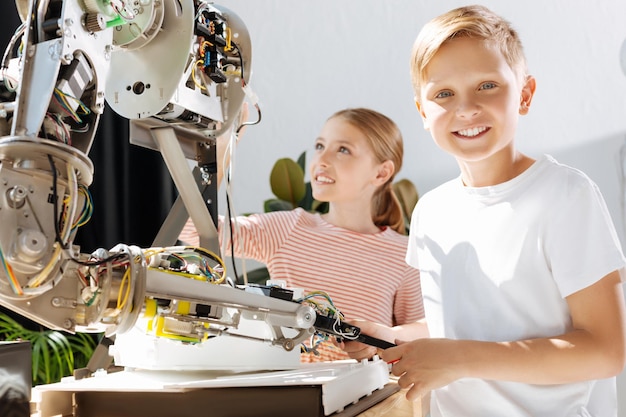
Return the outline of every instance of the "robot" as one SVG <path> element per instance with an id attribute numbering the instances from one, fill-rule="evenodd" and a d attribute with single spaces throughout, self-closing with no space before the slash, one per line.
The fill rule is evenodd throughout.
<path id="1" fill-rule="evenodd" d="M 148 397 L 152 415 L 168 415 L 169 399 L 176 398 L 177 415 L 196 415 L 199 405 L 182 394 L 194 388 L 320 384 L 325 416 L 342 409 L 383 388 L 389 379 L 387 364 L 379 360 L 301 369 L 298 345 L 307 338 L 320 333 L 354 339 L 385 348 L 392 344 L 360 334 L 360 329 L 345 322 L 336 309 L 297 291 L 274 285 L 237 285 L 228 277 L 220 252 L 216 227 L 216 138 L 240 130 L 239 114 L 246 99 L 260 111 L 249 85 L 251 70 L 251 41 L 244 22 L 229 9 L 201 0 L 15 0 L 22 22 L 6 49 L 0 67 L 0 305 L 49 328 L 73 332 L 101 332 L 105 336 L 88 366 L 68 381 L 35 387 L 37 409 L 41 416 L 69 415 L 93 406 L 93 392 L 99 399 L 115 394 L 131 417 L 142 403 L 130 399 Z M 112 110 L 129 120 L 131 142 L 160 152 L 180 195 L 149 249 L 124 244 L 83 254 L 73 238 L 91 216 L 92 204 L 89 188 L 95 171 L 88 155 L 106 102 Z M 200 247 L 174 246 L 187 217 L 192 219 L 200 235 Z M 111 401 L 96 402 L 103 415 L 121 415 L 119 408 L 106 414 Z M 111 356 L 124 371 L 109 373 Z M 268 402 L 282 408 L 283 399 Z M 177 397 L 162 396 L 165 389 Z M 193 397 L 202 400 L 204 391 Z"/>
<path id="2" fill-rule="evenodd" d="M 309 304 L 296 302 L 281 289 L 240 287 L 229 282 L 220 254 L 215 223 L 215 208 L 206 194 L 215 195 L 216 137 L 239 128 L 238 116 L 245 99 L 253 97 L 248 87 L 251 71 L 251 41 L 244 23 L 232 10 L 200 0 L 15 0 L 22 22 L 8 46 L 2 61 L 0 95 L 0 256 L 0 301 L 2 305 L 49 328 L 75 332 L 99 332 L 119 340 L 140 328 L 155 344 L 172 343 L 183 346 L 211 345 L 235 338 L 267 346 L 278 355 L 274 366 L 283 368 L 287 352 L 291 364 L 298 344 L 313 333 L 317 311 Z M 88 154 L 106 101 L 114 111 L 129 120 L 132 142 L 161 152 L 181 197 L 173 208 L 174 218 L 155 239 L 155 248 L 140 248 L 123 244 L 83 254 L 73 241 L 80 226 L 89 220 L 92 205 L 88 188 L 95 172 Z M 140 365 L 163 368 L 231 367 L 241 363 L 241 358 L 204 362 L 198 358 L 210 356 L 200 353 L 185 363 L 170 363 L 154 353 L 152 362 Z M 200 247 L 172 246 L 186 216 L 190 216 L 200 232 Z M 245 367 L 269 366 L 262 357 L 257 365 L 248 362 Z M 121 354 L 121 365 L 129 365 Z M 196 164 L 191 171 L 189 159 Z"/>

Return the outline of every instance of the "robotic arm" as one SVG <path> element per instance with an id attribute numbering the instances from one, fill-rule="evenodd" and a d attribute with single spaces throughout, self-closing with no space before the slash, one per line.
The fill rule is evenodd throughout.
<path id="1" fill-rule="evenodd" d="M 225 266 L 220 258 L 214 223 L 198 188 L 188 186 L 195 183 L 187 159 L 196 160 L 203 181 L 210 185 L 215 169 L 215 138 L 232 128 L 246 96 L 250 70 L 250 40 L 244 23 L 228 9 L 198 0 L 15 0 L 23 22 L 3 55 L 0 93 L 0 304 L 47 327 L 74 332 L 104 332 L 108 335 L 127 333 L 142 318 L 151 334 L 188 343 L 201 343 L 211 336 L 236 333 L 242 318 L 266 323 L 271 329 L 271 337 L 260 339 L 289 351 L 312 333 L 317 313 L 308 305 L 252 292 L 226 284 Z M 112 110 L 130 120 L 133 142 L 162 152 L 185 207 L 201 234 L 201 248 L 167 246 L 144 249 L 122 244 L 85 255 L 73 242 L 76 231 L 90 217 L 91 203 L 88 188 L 93 178 L 93 167 L 88 155 L 106 99 Z"/>

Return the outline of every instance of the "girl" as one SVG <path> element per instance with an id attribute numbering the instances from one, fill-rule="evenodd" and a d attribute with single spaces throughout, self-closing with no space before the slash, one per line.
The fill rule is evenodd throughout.
<path id="1" fill-rule="evenodd" d="M 319 290 L 327 293 L 347 320 L 364 319 L 392 326 L 412 323 L 423 317 L 423 311 L 418 271 L 405 263 L 404 254 L 407 245 L 401 208 L 392 190 L 394 177 L 401 167 L 403 155 L 403 145 L 401 133 L 395 123 L 387 117 L 370 109 L 358 108 L 338 111 L 328 119 L 317 138 L 309 172 L 314 199 L 330 203 L 327 214 L 311 213 L 299 208 L 289 211 L 281 211 L 236 218 L 234 245 L 234 255 L 265 263 L 273 280 L 284 280 L 289 288 L 301 288 L 306 292 Z M 347 355 L 331 343 L 324 342 L 315 347 L 314 354 L 303 354 L 302 361 L 347 359 Z M 189 220 L 179 239 L 190 244 L 197 243 L 197 234 Z M 219 218 L 218 231 L 224 226 L 224 217 Z M 232 242 L 225 242 L 228 251 Z"/>

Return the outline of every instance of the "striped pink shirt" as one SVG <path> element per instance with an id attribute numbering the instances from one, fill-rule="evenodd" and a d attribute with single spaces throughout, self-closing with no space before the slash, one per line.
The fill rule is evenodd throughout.
<path id="1" fill-rule="evenodd" d="M 424 314 L 418 271 L 404 262 L 408 237 L 387 228 L 376 234 L 362 234 L 338 227 L 324 221 L 319 213 L 311 213 L 300 208 L 290 211 L 280 211 L 236 217 L 235 256 L 249 258 L 266 264 L 272 280 L 285 280 L 289 288 L 300 288 L 308 292 L 318 290 L 328 293 L 336 306 L 344 315 L 347 321 L 361 319 L 377 322 L 389 326 L 411 323 L 423 318 Z M 180 239 L 191 244 L 197 244 L 197 235 L 189 228 L 194 226 L 189 221 Z M 340 350 L 338 355 L 315 359 L 322 360 L 347 358 Z M 223 226 L 224 217 L 220 217 L 219 228 Z M 242 239 L 241 244 L 237 241 L 237 237 Z M 228 252 L 231 247 L 227 241 Z"/>

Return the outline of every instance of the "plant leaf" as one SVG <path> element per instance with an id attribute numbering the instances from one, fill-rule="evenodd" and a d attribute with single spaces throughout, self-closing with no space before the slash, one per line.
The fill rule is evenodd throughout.
<path id="1" fill-rule="evenodd" d="M 311 208 L 312 210 L 323 214 L 328 212 L 329 208 L 329 203 L 316 200 L 313 200 L 313 202 Z"/>
<path id="2" fill-rule="evenodd" d="M 286 201 L 277 199 L 269 199 L 264 202 L 264 211 L 267 212 L 280 211 L 291 210 L 295 207 L 292 204 Z"/>
<path id="3" fill-rule="evenodd" d="M 68 339 L 63 333 L 56 331 L 51 331 L 48 335 L 48 343 L 53 349 L 57 363 L 58 363 L 60 372 L 59 377 L 62 377 L 64 374 L 73 372 L 74 366 L 74 358 L 72 349 Z"/>
<path id="4" fill-rule="evenodd" d="M 92 334 L 76 333 L 76 334 L 67 336 L 69 342 L 71 346 L 71 349 L 74 354 L 74 368 L 85 366 L 92 355 L 97 345 L 97 343 Z"/>
<path id="5" fill-rule="evenodd" d="M 296 162 L 289 158 L 281 158 L 275 163 L 270 175 L 270 183 L 272 191 L 278 199 L 290 202 L 292 207 L 296 207 L 298 202 L 304 197 L 305 192 L 304 175 L 304 171 Z"/>
<path id="6" fill-rule="evenodd" d="M 298 164 L 305 173 L 306 171 L 306 151 L 305 151 L 301 153 L 302 154 L 298 157 L 297 162 Z"/>
<path id="7" fill-rule="evenodd" d="M 33 380 L 35 384 L 47 384 L 53 381 L 51 375 L 55 372 L 50 368 L 52 367 L 50 359 L 50 351 L 44 333 L 37 333 L 33 332 Z"/>
<path id="8" fill-rule="evenodd" d="M 58 382 L 62 377 L 72 374 L 78 358 L 87 363 L 95 348 L 96 342 L 91 334 L 72 334 L 50 330 L 33 330 L 25 328 L 22 324 L 5 314 L 0 312 L 0 340 L 22 340 L 30 342 L 32 354 L 32 384 L 37 385 Z"/>
<path id="9" fill-rule="evenodd" d="M 313 211 L 314 209 L 313 207 L 314 199 L 312 195 L 312 188 L 310 182 L 306 182 L 305 185 L 305 194 L 303 198 L 298 202 L 298 206 L 308 211 Z"/>

